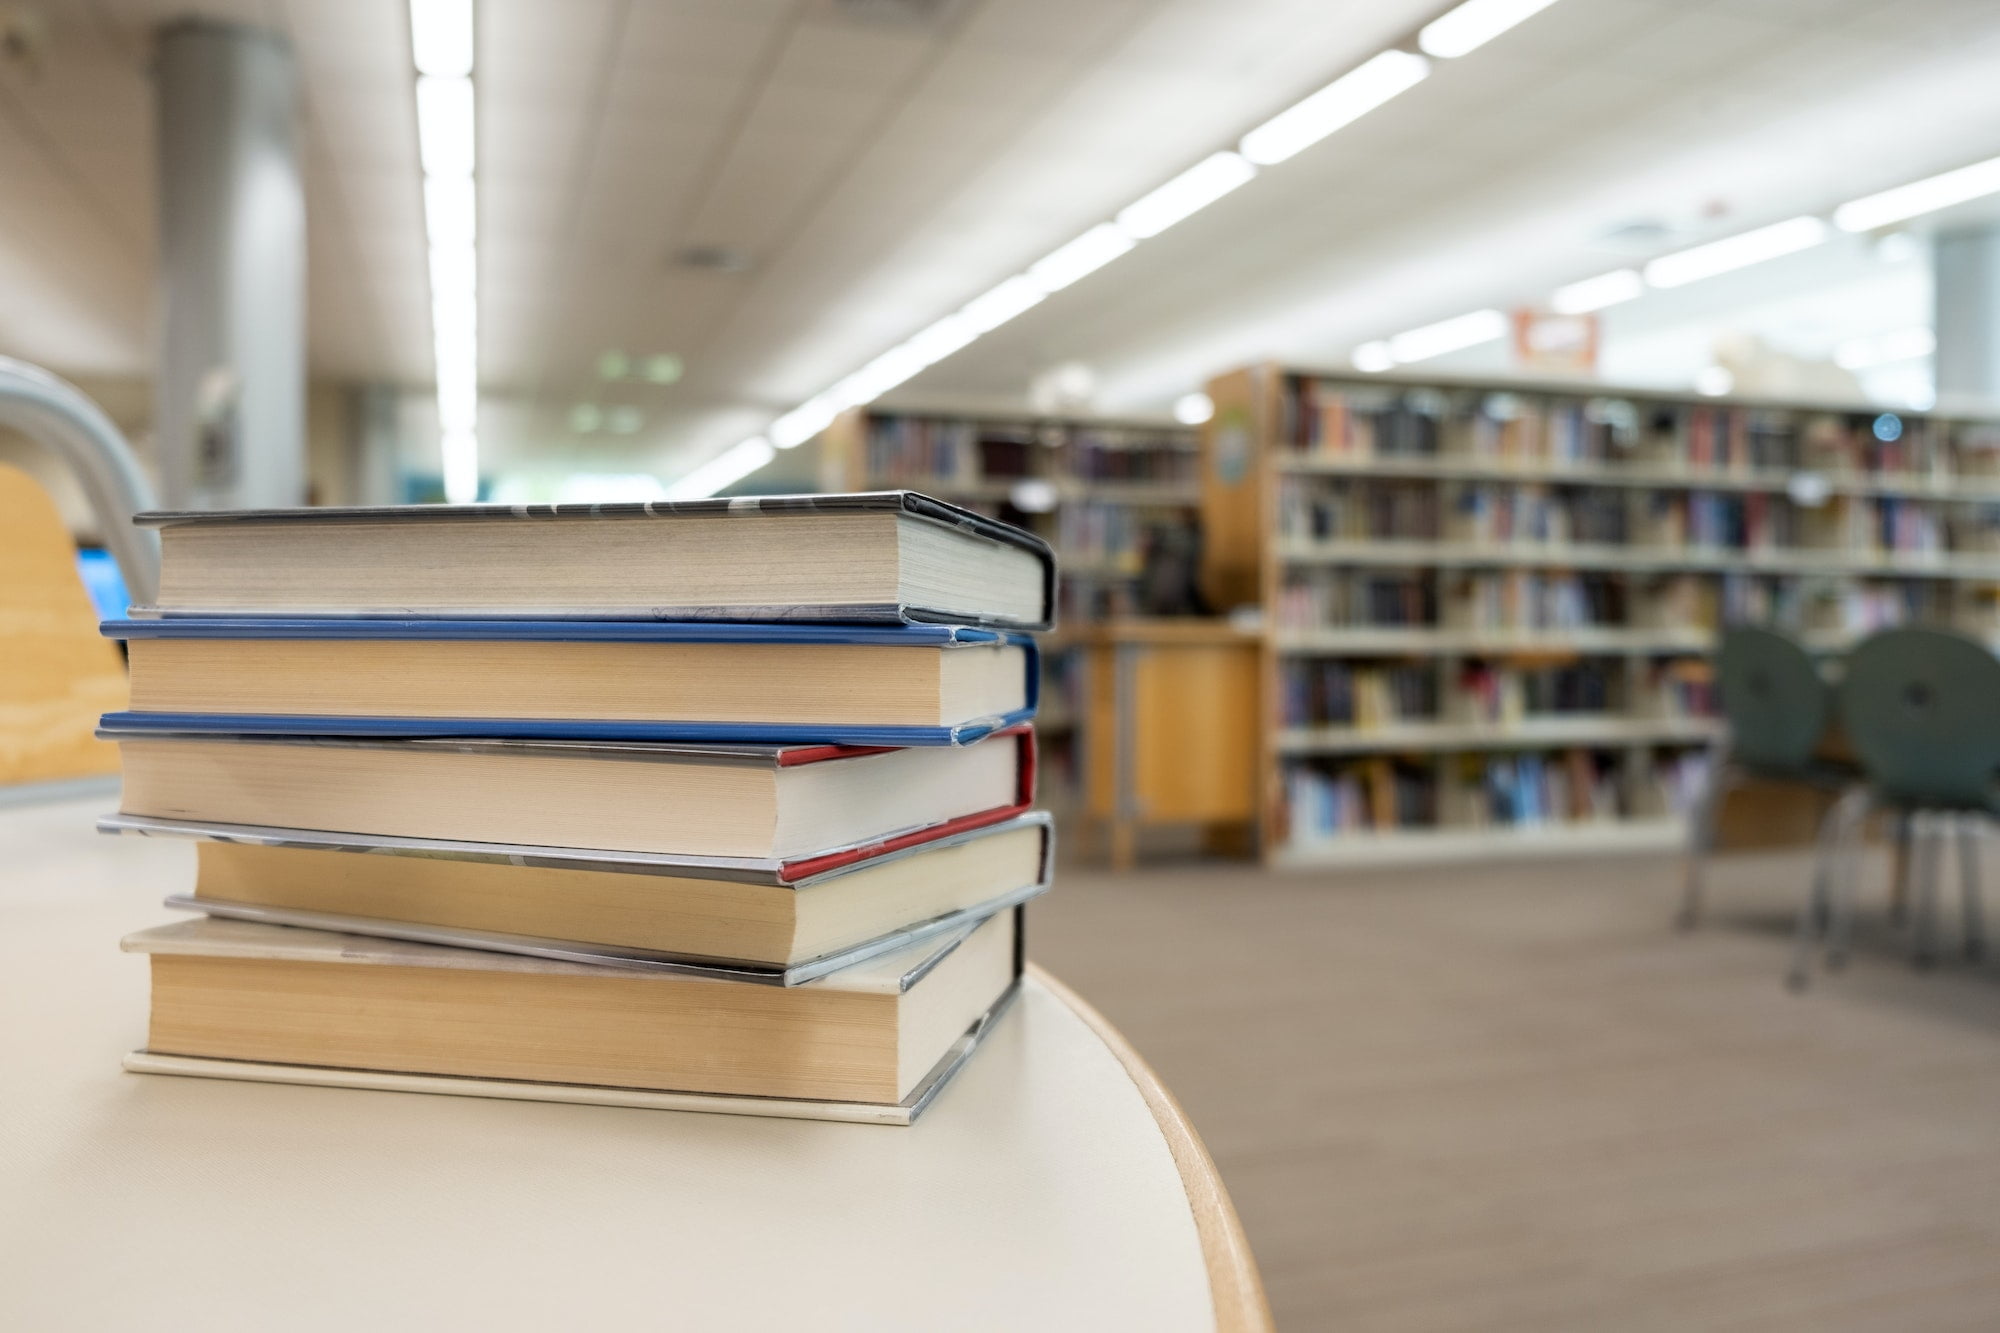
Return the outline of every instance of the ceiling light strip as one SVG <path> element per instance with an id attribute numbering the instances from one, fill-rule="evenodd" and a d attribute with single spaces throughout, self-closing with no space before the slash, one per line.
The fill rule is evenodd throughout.
<path id="1" fill-rule="evenodd" d="M 474 82 L 473 0 L 409 0 L 426 237 L 428 250 L 441 466 L 445 496 L 450 503 L 475 502 L 479 493 L 477 302 L 476 136 Z"/>
<path id="2" fill-rule="evenodd" d="M 1384 50 L 1244 135 L 1236 150 L 1210 155 L 1121 210 L 1112 221 L 1099 224 L 773 421 L 763 434 L 746 439 L 683 478 L 669 493 L 682 497 L 713 481 L 715 490 L 742 478 L 782 449 L 793 448 L 816 436 L 844 410 L 866 404 L 956 351 L 1249 182 L 1261 168 L 1283 162 L 1421 82 L 1431 71 L 1430 59 L 1412 50 Z M 1555 1 L 1551 0 L 1468 0 L 1422 30 L 1439 55 L 1462 55 Z"/>

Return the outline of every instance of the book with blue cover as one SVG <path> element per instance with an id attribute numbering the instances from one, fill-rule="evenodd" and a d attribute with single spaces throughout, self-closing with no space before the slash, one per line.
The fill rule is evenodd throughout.
<path id="1" fill-rule="evenodd" d="M 962 746 L 1026 722 L 1037 710 L 1040 671 L 1036 647 L 1026 635 L 970 627 L 933 625 L 854 626 L 693 622 L 237 617 L 107 620 L 101 631 L 129 645 L 132 707 L 106 716 L 104 725 L 122 732 L 144 732 L 902 746 Z"/>

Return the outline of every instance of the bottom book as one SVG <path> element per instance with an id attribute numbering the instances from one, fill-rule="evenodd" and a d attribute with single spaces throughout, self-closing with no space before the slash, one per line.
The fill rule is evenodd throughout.
<path id="1" fill-rule="evenodd" d="M 132 1071 L 305 1084 L 902 1124 L 912 1122 L 966 1059 L 1015 995 L 1022 964 L 1022 913 L 1018 908 L 966 929 L 790 989 L 207 918 L 143 931 L 124 940 L 126 950 L 152 955 L 153 1000 L 147 1047 L 125 1061 Z"/>

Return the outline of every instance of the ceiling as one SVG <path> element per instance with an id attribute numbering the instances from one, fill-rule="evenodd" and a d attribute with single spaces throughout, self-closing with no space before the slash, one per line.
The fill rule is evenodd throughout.
<path id="1" fill-rule="evenodd" d="M 1431 0 L 478 0 L 483 435 L 495 467 L 529 458 L 676 471 L 728 445 L 1448 6 Z M 2000 152 L 2000 14 L 1984 0 L 1565 0 L 1367 117 L 934 368 L 903 391 L 910 399 L 1019 400 L 1031 377 L 1066 359 L 1094 367 L 1107 410 L 1155 410 L 1217 369 L 1262 356 L 1337 363 L 1356 342 L 1478 306 L 1540 299 L 1551 286 L 1628 262 L 1604 237 L 1633 223 L 1660 224 L 1655 250 L 1756 225 Z M 430 372 L 427 284 L 404 0 L 39 0 L 50 37 L 40 71 L 0 65 L 0 349 L 76 373 L 145 374 L 152 317 L 149 31 L 162 20 L 195 11 L 284 29 L 299 52 L 307 123 L 311 356 L 316 377 L 427 386 Z M 595 366 L 606 349 L 680 355 L 687 375 L 673 387 L 601 383 Z M 631 436 L 574 436 L 565 422 L 579 401 L 639 408 Z M 750 266 L 735 272 L 679 268 L 673 257 L 700 244 L 741 252 Z"/>

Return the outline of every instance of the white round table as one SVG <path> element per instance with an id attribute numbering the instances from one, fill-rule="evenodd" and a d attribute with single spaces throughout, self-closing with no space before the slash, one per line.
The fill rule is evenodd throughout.
<path id="1" fill-rule="evenodd" d="M 1228 1330 L 1269 1328 L 1269 1314 L 1235 1214 L 1203 1148 L 1166 1092 L 1113 1029 L 1051 977 L 1031 971 L 1016 1007 L 916 1126 L 899 1128 L 153 1077 L 122 1073 L 119 1058 L 145 1041 L 146 961 L 117 950 L 121 934 L 169 919 L 159 899 L 192 883 L 191 848 L 169 840 L 103 838 L 90 828 L 115 795 L 0 808 L 0 1297 L 0 1327 L 12 1329 L 317 1330 L 630 1328 L 836 1330 Z"/>

